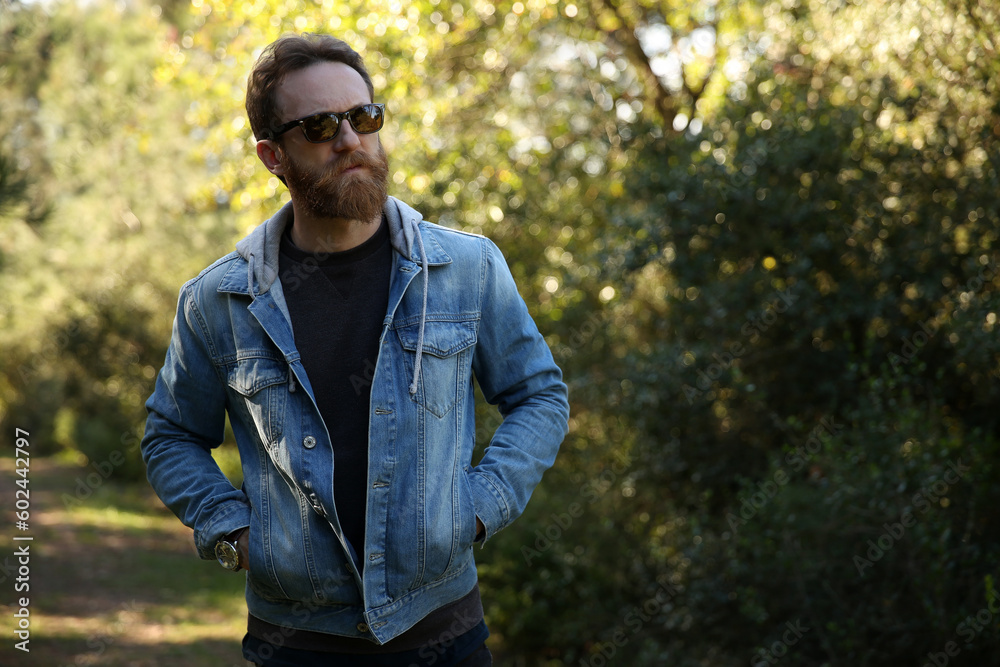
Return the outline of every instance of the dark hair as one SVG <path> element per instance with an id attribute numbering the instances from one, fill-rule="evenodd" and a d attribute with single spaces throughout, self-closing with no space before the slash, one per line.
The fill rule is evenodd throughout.
<path id="1" fill-rule="evenodd" d="M 361 56 L 345 42 L 328 35 L 305 33 L 301 35 L 287 35 L 280 38 L 264 49 L 249 77 L 245 104 L 251 128 L 257 140 L 271 138 L 271 129 L 279 124 L 277 113 L 277 88 L 288 73 L 302 69 L 319 62 L 339 62 L 348 65 L 359 73 L 367 85 L 371 98 L 374 99 L 374 87 Z"/>

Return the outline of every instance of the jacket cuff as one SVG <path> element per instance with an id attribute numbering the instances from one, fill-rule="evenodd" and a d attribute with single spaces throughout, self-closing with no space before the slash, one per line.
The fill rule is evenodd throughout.
<path id="1" fill-rule="evenodd" d="M 484 537 L 476 543 L 483 545 L 493 535 L 507 525 L 510 519 L 510 510 L 498 484 L 489 473 L 472 470 L 468 479 L 471 489 L 477 517 L 481 520 L 485 528 Z"/>
<path id="2" fill-rule="evenodd" d="M 224 537 L 235 531 L 250 525 L 251 509 L 248 504 L 235 501 L 230 501 L 215 510 L 211 519 L 202 527 L 194 531 L 194 542 L 200 558 L 207 560 L 215 560 L 215 544 Z"/>

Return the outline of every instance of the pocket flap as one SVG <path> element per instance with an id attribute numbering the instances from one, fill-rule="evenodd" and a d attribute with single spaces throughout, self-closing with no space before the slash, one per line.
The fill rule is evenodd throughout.
<path id="1" fill-rule="evenodd" d="M 426 321 L 424 332 L 423 352 L 442 358 L 454 355 L 470 347 L 476 343 L 476 321 Z M 396 329 L 402 348 L 408 351 L 416 352 L 421 324 L 417 323 Z"/>
<path id="2" fill-rule="evenodd" d="M 245 396 L 251 396 L 271 385 L 286 383 L 288 379 L 288 366 L 284 361 L 263 357 L 254 357 L 239 360 L 229 372 L 227 380 L 228 385 L 236 391 Z"/>

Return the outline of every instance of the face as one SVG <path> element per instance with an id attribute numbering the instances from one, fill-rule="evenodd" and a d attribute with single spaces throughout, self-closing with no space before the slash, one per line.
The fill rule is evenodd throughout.
<path id="1" fill-rule="evenodd" d="M 383 206 L 386 200 L 388 171 L 387 157 L 377 134 L 358 134 L 347 120 L 342 120 L 337 136 L 332 141 L 318 144 L 307 142 L 298 126 L 281 136 L 279 147 L 280 162 L 274 172 L 284 176 L 294 202 L 315 217 L 373 222 L 380 220 Z M 279 88 L 277 97 L 279 120 L 284 122 L 327 111 L 345 111 L 372 101 L 363 79 L 354 69 L 342 63 L 322 62 L 288 74 Z"/>

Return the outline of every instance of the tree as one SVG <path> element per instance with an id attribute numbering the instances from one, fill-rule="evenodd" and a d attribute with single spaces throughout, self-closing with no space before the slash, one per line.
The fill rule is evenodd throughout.
<path id="1" fill-rule="evenodd" d="M 33 182 L 33 208 L 12 208 L 3 223 L 12 247 L 3 268 L 8 308 L 0 333 L 5 354 L 0 362 L 4 379 L 0 401 L 4 426 L 32 424 L 41 451 L 77 450 L 97 464 L 116 452 L 127 457 L 118 472 L 137 477 L 143 473 L 136 445 L 144 416 L 143 404 L 163 356 L 179 280 L 204 266 L 205 258 L 217 255 L 234 233 L 212 210 L 197 210 L 188 192 L 202 170 L 187 156 L 193 139 L 177 121 L 187 101 L 168 96 L 159 63 L 170 31 L 159 23 L 156 10 L 140 5 L 128 9 L 97 3 L 84 7 L 66 3 L 49 6 L 15 5 L 3 16 L 0 76 L 2 87 L 4 139 L 19 161 L 20 173 Z"/>
<path id="2" fill-rule="evenodd" d="M 136 441 L 152 379 L 163 358 L 177 288 L 288 199 L 280 183 L 258 165 L 242 105 L 246 77 L 259 50 L 285 31 L 330 30 L 364 52 L 389 113 L 384 135 L 392 165 L 392 187 L 429 219 L 496 238 L 571 387 L 572 422 L 563 450 L 523 517 L 477 555 L 495 647 L 505 662 L 528 664 L 738 664 L 782 656 L 782 664 L 877 664 L 940 652 L 995 595 L 997 399 L 997 184 L 1000 126 L 994 7 L 934 0 L 902 0 L 878 6 L 824 1 L 696 4 L 639 0 L 460 2 L 297 3 L 269 0 L 251 4 L 197 1 L 118 10 L 105 4 L 25 5 L 1 18 L 0 83 L 4 153 L 17 162 L 5 209 L 0 260 L 10 304 L 0 327 L 3 416 L 49 426 L 42 440 L 81 450 L 95 463 Z M 993 656 L 998 639 L 991 625 L 960 646 L 963 656 Z M 482 406 L 477 436 L 486 441 L 500 416 Z M 796 628 L 795 645 L 779 640 Z"/>

